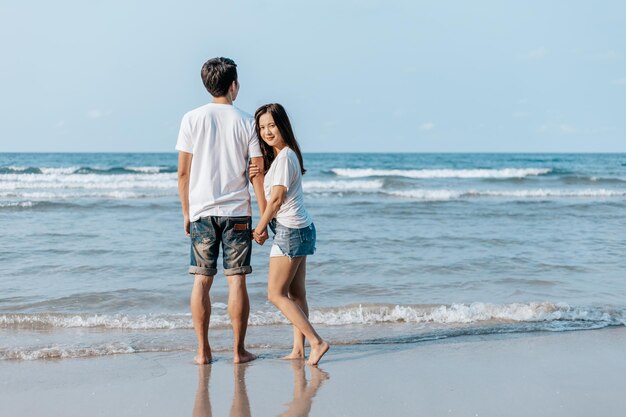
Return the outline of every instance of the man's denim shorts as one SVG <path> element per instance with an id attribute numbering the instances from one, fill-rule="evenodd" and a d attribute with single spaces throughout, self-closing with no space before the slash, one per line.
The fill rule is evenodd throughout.
<path id="1" fill-rule="evenodd" d="M 273 244 L 272 250 L 277 247 L 284 256 L 293 257 L 305 256 L 314 254 L 316 247 L 316 231 L 315 226 L 312 222 L 309 226 L 299 229 L 286 227 L 273 219 L 269 226 L 274 233 Z M 273 250 L 271 256 L 276 256 L 276 252 Z"/>
<path id="2" fill-rule="evenodd" d="M 208 216 L 191 223 L 190 227 L 191 237 L 191 248 L 189 273 L 210 276 L 214 276 L 217 272 L 217 262 L 219 254 L 219 248 L 221 243 L 224 272 L 225 276 L 236 275 L 244 275 L 253 272 L 250 264 L 252 248 L 251 227 L 251 216 L 237 217 Z"/>

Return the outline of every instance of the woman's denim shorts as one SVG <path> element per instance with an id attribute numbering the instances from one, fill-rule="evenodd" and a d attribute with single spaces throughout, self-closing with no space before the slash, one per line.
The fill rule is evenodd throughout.
<path id="1" fill-rule="evenodd" d="M 314 254 L 316 247 L 316 230 L 313 223 L 306 227 L 298 229 L 294 228 L 290 228 L 280 224 L 275 219 L 269 224 L 270 228 L 274 233 L 273 244 L 279 248 L 282 254 L 291 258 L 294 257 L 305 256 Z"/>

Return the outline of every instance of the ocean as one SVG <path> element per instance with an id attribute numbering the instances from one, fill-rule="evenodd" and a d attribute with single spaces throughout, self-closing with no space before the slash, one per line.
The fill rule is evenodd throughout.
<path id="1" fill-rule="evenodd" d="M 409 343 L 471 335 L 496 335 L 532 332 L 560 332 L 626 325 L 626 154 L 330 154 L 305 154 L 305 203 L 315 222 L 318 236 L 317 253 L 307 260 L 307 286 L 311 320 L 320 334 L 334 345 L 355 346 Z M 34 360 L 173 351 L 194 351 L 196 342 L 188 306 L 193 277 L 187 274 L 190 243 L 183 233 L 177 190 L 175 153 L 0 154 L 0 360 Z M 284 317 L 267 301 L 266 283 L 269 246 L 254 246 L 252 265 L 254 272 L 248 277 L 251 311 L 247 342 L 252 352 L 267 356 L 290 349 L 291 329 Z M 232 340 L 227 311 L 227 288 L 220 264 L 212 291 L 211 345 L 216 355 L 229 356 Z M 259 217 L 255 204 L 253 222 Z"/>

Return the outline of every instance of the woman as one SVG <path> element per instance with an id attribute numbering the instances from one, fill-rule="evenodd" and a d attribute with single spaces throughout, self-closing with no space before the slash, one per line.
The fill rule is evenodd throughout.
<path id="1" fill-rule="evenodd" d="M 253 233 L 254 240 L 262 244 L 267 226 L 275 233 L 270 255 L 268 283 L 268 298 L 287 318 L 294 325 L 294 342 L 292 352 L 284 359 L 297 359 L 304 358 L 304 338 L 308 339 L 311 349 L 307 363 L 315 366 L 330 347 L 315 331 L 308 319 L 308 307 L 306 299 L 305 280 L 307 255 L 314 254 L 316 236 L 314 223 L 304 206 L 302 183 L 302 175 L 305 171 L 303 165 L 302 156 L 285 109 L 279 104 L 267 104 L 259 108 L 255 114 L 257 135 L 262 139 L 261 144 L 266 169 L 264 183 L 267 206 Z M 258 167 L 251 165 L 249 174 L 253 176 L 259 172 Z"/>

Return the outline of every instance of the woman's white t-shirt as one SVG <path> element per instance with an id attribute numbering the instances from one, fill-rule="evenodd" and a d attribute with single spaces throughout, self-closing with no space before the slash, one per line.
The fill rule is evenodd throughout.
<path id="1" fill-rule="evenodd" d="M 304 205 L 304 197 L 302 185 L 302 175 L 299 161 L 295 152 L 288 147 L 284 147 L 275 158 L 265 176 L 264 181 L 264 188 L 266 199 L 270 198 L 272 187 L 279 185 L 287 188 L 287 192 L 283 203 L 276 214 L 276 220 L 281 224 L 290 228 L 303 228 L 308 226 L 312 223 L 312 219 L 309 215 Z"/>

